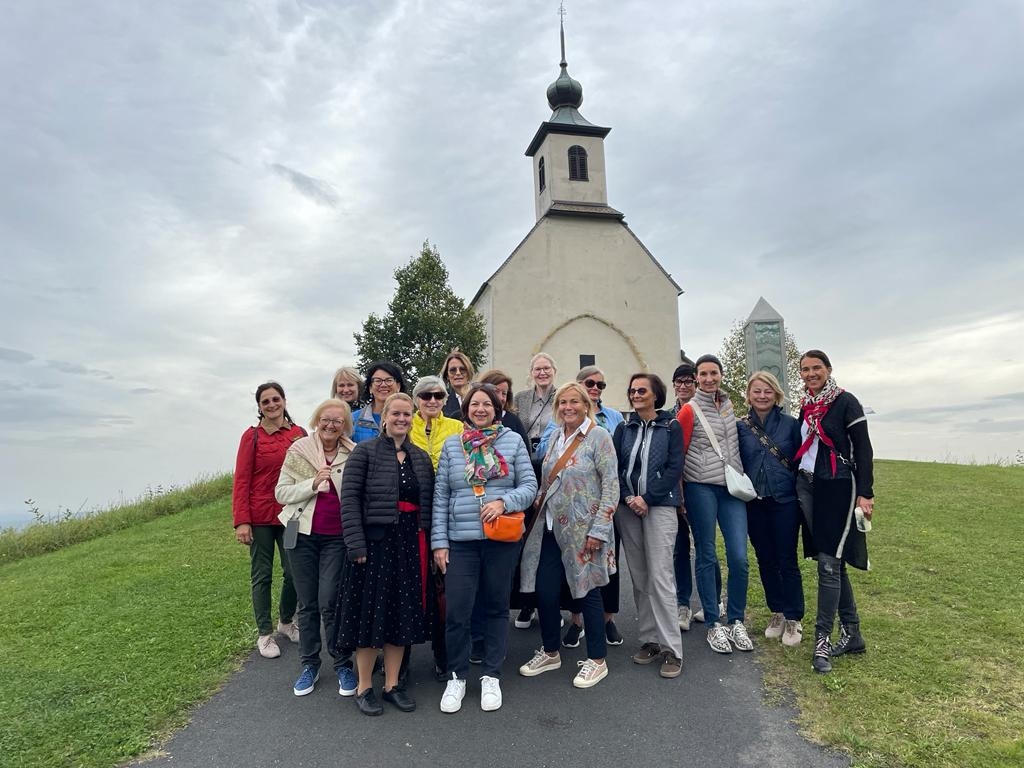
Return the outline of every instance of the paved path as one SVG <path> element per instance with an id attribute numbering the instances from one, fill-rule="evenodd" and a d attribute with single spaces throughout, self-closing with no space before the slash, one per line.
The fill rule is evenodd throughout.
<path id="1" fill-rule="evenodd" d="M 296 646 L 283 640 L 281 659 L 265 660 L 254 654 L 220 692 L 196 711 L 191 723 L 164 746 L 165 755 L 144 764 L 148 768 L 261 768 L 265 766 L 390 768 L 398 766 L 557 768 L 623 768 L 637 766 L 751 766 L 765 768 L 850 766 L 848 759 L 802 740 L 792 723 L 795 711 L 765 704 L 756 653 L 717 655 L 708 648 L 702 623 L 683 635 L 684 663 L 682 676 L 672 681 L 658 677 L 658 665 L 635 666 L 629 658 L 638 645 L 628 572 L 622 574 L 622 613 L 617 621 L 626 643 L 609 649 L 610 675 L 593 689 L 577 691 L 570 683 L 585 648 L 562 649 L 563 668 L 534 678 L 522 678 L 516 670 L 540 644 L 539 629 L 511 630 L 509 655 L 502 680 L 504 707 L 493 714 L 479 710 L 479 683 L 472 678 L 462 711 L 451 716 L 440 712 L 438 705 L 444 686 L 432 679 L 432 659 L 428 645 L 415 649 L 411 668 L 418 711 L 407 715 L 386 704 L 384 716 L 370 718 L 359 714 L 353 699 L 339 697 L 326 653 L 324 673 L 313 694 L 299 698 L 290 692 L 299 671 Z M 756 644 L 765 642 L 760 628 L 751 631 Z"/>

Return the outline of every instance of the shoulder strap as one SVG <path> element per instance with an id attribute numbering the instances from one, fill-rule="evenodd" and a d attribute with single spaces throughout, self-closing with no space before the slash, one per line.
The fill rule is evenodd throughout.
<path id="1" fill-rule="evenodd" d="M 716 436 L 710 427 L 700 407 L 691 400 L 689 404 L 693 409 L 694 413 L 701 424 L 709 440 L 713 449 L 716 453 L 719 459 L 725 460 Z"/>

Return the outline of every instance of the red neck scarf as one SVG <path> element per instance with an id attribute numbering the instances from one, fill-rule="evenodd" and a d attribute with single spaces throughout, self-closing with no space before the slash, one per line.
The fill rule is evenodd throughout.
<path id="1" fill-rule="evenodd" d="M 808 389 L 801 399 L 801 409 L 804 415 L 804 420 L 808 426 L 807 436 L 794 457 L 794 462 L 798 464 L 802 456 L 808 451 L 816 437 L 826 446 L 830 449 L 831 470 L 834 478 L 837 469 L 836 456 L 837 452 L 834 443 L 821 428 L 821 421 L 827 413 L 831 405 L 837 397 L 845 391 L 837 385 L 830 375 L 821 391 L 816 396 L 812 395 Z"/>

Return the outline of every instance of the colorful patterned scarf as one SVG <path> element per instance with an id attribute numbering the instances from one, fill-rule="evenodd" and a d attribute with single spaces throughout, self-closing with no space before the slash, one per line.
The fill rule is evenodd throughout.
<path id="1" fill-rule="evenodd" d="M 816 437 L 830 449 L 832 476 L 834 477 L 837 469 L 836 460 L 836 450 L 833 442 L 821 428 L 821 421 L 836 398 L 845 391 L 837 385 L 834 379 L 830 376 L 821 390 L 815 397 L 807 389 L 801 399 L 800 407 L 804 414 L 804 420 L 808 426 L 807 436 L 794 457 L 794 462 L 799 463 L 800 459 L 809 449 Z"/>
<path id="2" fill-rule="evenodd" d="M 470 486 L 484 486 L 489 479 L 507 476 L 509 471 L 506 459 L 493 447 L 493 443 L 505 428 L 499 423 L 481 429 L 468 427 L 463 431 L 462 438 L 463 447 L 466 458 L 465 479 Z"/>

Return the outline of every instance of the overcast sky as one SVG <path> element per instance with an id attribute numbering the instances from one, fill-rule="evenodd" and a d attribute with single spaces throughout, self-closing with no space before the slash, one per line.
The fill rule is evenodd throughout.
<path id="1" fill-rule="evenodd" d="M 31 497 L 44 509 L 92 507 L 231 467 L 241 431 L 255 420 L 255 384 L 272 377 L 285 384 L 291 411 L 301 422 L 325 395 L 333 369 L 355 359 L 352 334 L 369 312 L 382 310 L 394 289 L 392 275 L 429 237 L 446 260 L 455 290 L 468 300 L 535 223 L 531 166 L 523 151 L 549 111 L 544 89 L 558 75 L 558 2 L 164 2 L 42 0 L 7 4 L 0 20 L 0 385 L 1 525 L 28 519 L 23 501 Z M 899 2 L 605 2 L 569 0 L 566 21 L 568 70 L 584 87 L 583 115 L 612 130 L 606 141 L 609 201 L 681 286 L 681 345 L 691 356 L 717 350 L 732 321 L 746 317 L 761 294 L 783 314 L 799 345 L 829 351 L 837 380 L 876 411 L 870 427 L 879 457 L 989 461 L 1024 450 L 1024 65 L 1024 6 L 1015 0 Z M 521 385 L 527 361 L 511 374 Z"/>

